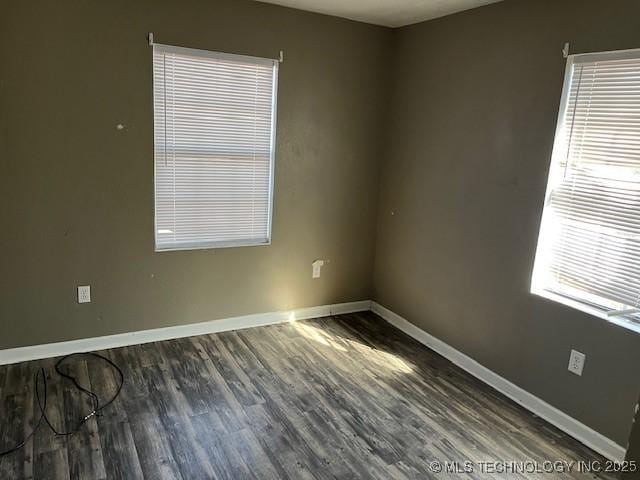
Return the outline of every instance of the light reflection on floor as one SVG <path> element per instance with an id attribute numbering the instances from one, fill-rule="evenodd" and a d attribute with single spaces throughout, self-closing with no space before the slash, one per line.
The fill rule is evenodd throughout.
<path id="1" fill-rule="evenodd" d="M 299 333 L 308 339 L 335 350 L 352 355 L 357 355 L 366 358 L 367 362 L 372 363 L 383 372 L 387 371 L 390 373 L 410 373 L 414 371 L 414 367 L 405 360 L 394 354 L 373 348 L 369 346 L 354 340 L 338 337 L 339 341 L 322 329 L 312 326 L 305 322 L 295 321 L 295 314 L 292 312 L 289 317 L 291 324 L 295 329 Z"/>

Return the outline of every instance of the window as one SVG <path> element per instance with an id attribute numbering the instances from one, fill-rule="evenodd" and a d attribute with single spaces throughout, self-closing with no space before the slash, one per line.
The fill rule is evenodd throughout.
<path id="1" fill-rule="evenodd" d="M 553 153 L 532 281 L 533 292 L 629 326 L 639 321 L 640 303 L 640 50 L 569 56 Z"/>
<path id="2" fill-rule="evenodd" d="M 153 50 L 155 174 L 155 242 L 157 251 L 235 246 L 270 244 L 274 158 L 275 117 L 278 61 L 274 60 L 182 48 L 155 44 Z"/>

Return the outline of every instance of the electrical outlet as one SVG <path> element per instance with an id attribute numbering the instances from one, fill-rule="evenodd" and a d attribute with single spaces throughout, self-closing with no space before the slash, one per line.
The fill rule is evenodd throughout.
<path id="1" fill-rule="evenodd" d="M 584 365 L 586 359 L 586 355 L 582 353 L 575 350 L 571 350 L 571 353 L 568 368 L 569 371 L 579 376 L 582 376 Z"/>
<path id="2" fill-rule="evenodd" d="M 77 299 L 78 303 L 90 303 L 91 299 L 90 286 L 78 286 L 77 289 Z"/>
<path id="3" fill-rule="evenodd" d="M 320 278 L 321 274 L 321 268 L 324 264 L 324 260 L 317 260 L 312 263 L 312 278 Z"/>

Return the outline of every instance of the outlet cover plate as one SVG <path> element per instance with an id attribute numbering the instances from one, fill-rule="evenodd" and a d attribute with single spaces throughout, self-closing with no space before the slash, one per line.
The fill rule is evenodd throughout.
<path id="1" fill-rule="evenodd" d="M 324 260 L 315 260 L 312 264 L 312 278 L 316 279 L 321 277 L 321 269 L 324 264 Z"/>
<path id="2" fill-rule="evenodd" d="M 91 301 L 91 297 L 90 286 L 86 285 L 88 286 L 78 286 L 77 289 L 77 299 L 78 303 L 90 303 Z"/>
<path id="3" fill-rule="evenodd" d="M 586 355 L 580 352 L 575 350 L 571 350 L 571 353 L 568 368 L 569 371 L 581 377 L 583 371 L 586 358 Z"/>

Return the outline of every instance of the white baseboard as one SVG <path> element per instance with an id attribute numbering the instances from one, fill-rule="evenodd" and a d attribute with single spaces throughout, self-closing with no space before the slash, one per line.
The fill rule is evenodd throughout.
<path id="1" fill-rule="evenodd" d="M 625 459 L 625 448 L 537 397 L 505 379 L 449 345 L 426 332 L 380 304 L 372 302 L 371 307 L 372 311 L 394 326 L 449 360 L 456 365 L 508 397 L 528 410 L 542 418 L 608 459 L 621 462 Z"/>
<path id="2" fill-rule="evenodd" d="M 361 301 L 319 306 L 303 308 L 290 311 L 282 311 L 234 317 L 198 323 L 131 332 L 127 333 L 47 344 L 0 350 L 0 365 L 8 364 L 66 355 L 71 353 L 86 352 L 166 340 L 274 324 L 297 320 L 322 317 L 370 310 L 371 301 Z"/>

